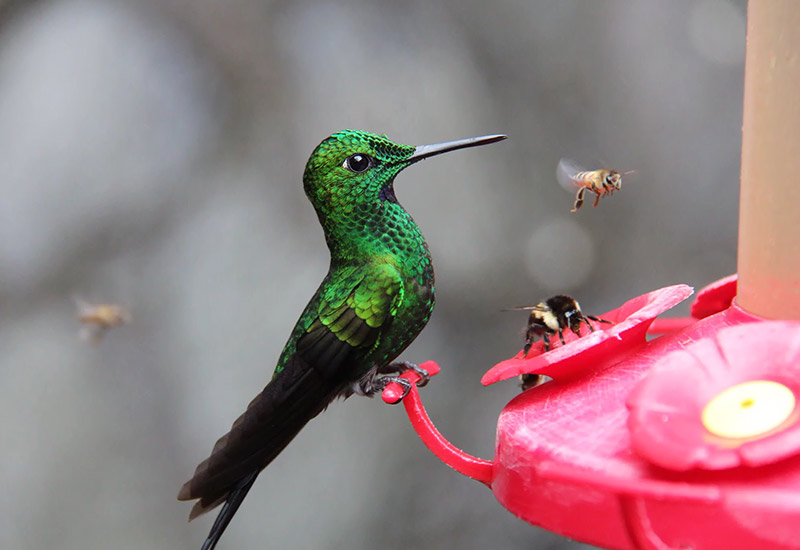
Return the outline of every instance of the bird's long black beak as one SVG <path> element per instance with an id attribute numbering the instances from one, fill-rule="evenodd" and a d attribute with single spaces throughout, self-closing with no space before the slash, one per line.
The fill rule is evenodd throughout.
<path id="1" fill-rule="evenodd" d="M 417 146 L 415 152 L 405 160 L 412 163 L 426 158 L 440 154 L 460 149 L 489 144 L 505 140 L 508 136 L 500 134 L 495 135 L 491 135 L 475 137 L 434 144 Z"/>

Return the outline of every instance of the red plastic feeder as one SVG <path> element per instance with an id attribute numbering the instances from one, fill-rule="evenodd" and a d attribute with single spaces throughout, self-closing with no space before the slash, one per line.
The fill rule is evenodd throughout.
<path id="1" fill-rule="evenodd" d="M 680 284 L 637 297 L 603 316 L 614 325 L 596 324 L 597 331 L 581 336 L 566 334 L 567 343 L 544 354 L 541 342 L 487 371 L 482 383 L 489 384 L 527 373 L 546 375 L 553 379 L 523 392 L 506 405 L 499 417 L 494 461 L 475 458 L 454 447 L 435 429 L 420 402 L 416 387 L 403 402 L 414 428 L 431 451 L 452 468 L 489 486 L 500 503 L 522 519 L 561 534 L 605 548 L 624 550 L 800 550 L 800 292 L 800 213 L 791 198 L 797 191 L 793 174 L 800 173 L 797 129 L 800 125 L 797 91 L 800 87 L 800 3 L 787 0 L 748 3 L 738 273 L 701 290 L 688 318 L 656 319 L 658 315 L 690 296 L 692 289 Z M 388 387 L 384 397 L 390 402 L 399 398 L 400 387 Z M 435 375 L 439 367 L 430 362 L 422 365 Z"/>
<path id="2" fill-rule="evenodd" d="M 432 426 L 415 388 L 403 402 L 415 430 L 431 451 L 452 468 L 489 486 L 500 503 L 523 520 L 569 537 L 609 549 L 796 549 L 800 547 L 800 419 L 795 396 L 800 395 L 800 321 L 762 321 L 731 304 L 737 286 L 731 277 L 701 291 L 692 310 L 710 314 L 683 329 L 648 341 L 645 334 L 656 316 L 690 296 L 691 288 L 681 285 L 665 288 L 633 299 L 601 317 L 616 323 L 582 337 L 568 337 L 567 344 L 545 353 L 537 343 L 524 359 L 522 353 L 491 368 L 482 379 L 487 385 L 525 373 L 545 374 L 553 380 L 524 392 L 510 402 L 499 416 L 494 461 L 487 461 L 468 455 L 451 444 Z M 385 399 L 396 402 L 400 388 L 388 387 Z M 713 303 L 730 307 L 711 315 L 706 306 Z M 430 361 L 421 365 L 435 375 L 439 367 Z M 769 349 L 771 360 L 764 360 L 764 349 Z"/>

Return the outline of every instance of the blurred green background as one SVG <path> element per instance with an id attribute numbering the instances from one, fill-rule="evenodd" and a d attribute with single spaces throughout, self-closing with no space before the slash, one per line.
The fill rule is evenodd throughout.
<path id="1" fill-rule="evenodd" d="M 512 381 L 485 389 L 478 383 L 483 371 L 521 349 L 526 313 L 499 311 L 565 291 L 579 299 L 585 311 L 599 314 L 642 292 L 681 282 L 699 286 L 735 271 L 745 14 L 745 1 L 458 1 L 334 2 L 246 0 L 39 0 L 7 2 L 0 7 L 0 477 L 0 547 L 44 549 L 200 548 L 214 514 L 187 524 L 190 505 L 175 500 L 178 489 L 269 377 L 290 329 L 327 270 L 328 254 L 314 211 L 303 194 L 301 176 L 309 152 L 328 134 L 344 128 L 369 130 L 414 145 L 491 133 L 508 133 L 508 142 L 431 159 L 400 174 L 396 194 L 427 235 L 436 268 L 438 305 L 429 326 L 401 357 L 418 362 L 435 358 L 444 370 L 422 393 L 430 414 L 447 438 L 474 455 L 492 458 L 496 415 L 519 390 Z M 497 503 L 489 490 L 441 465 L 414 435 L 401 408 L 354 397 L 315 419 L 259 479 L 220 544 L 220 548 L 385 549 L 588 549 L 517 520 Z M 637 170 L 614 197 L 570 215 L 573 197 L 557 186 L 553 171 L 563 155 L 588 165 Z M 111 332 L 95 348 L 79 341 L 74 298 L 128 306 L 134 323 Z"/>

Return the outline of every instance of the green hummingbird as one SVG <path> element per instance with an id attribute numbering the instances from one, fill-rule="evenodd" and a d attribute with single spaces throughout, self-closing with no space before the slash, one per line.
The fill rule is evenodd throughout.
<path id="1" fill-rule="evenodd" d="M 427 323 L 434 307 L 434 273 L 428 246 L 417 224 L 396 199 L 393 184 L 398 173 L 419 160 L 450 151 L 506 140 L 506 135 L 491 135 L 416 147 L 394 143 L 384 136 L 346 129 L 323 140 L 311 154 L 303 174 L 304 191 L 316 210 L 331 256 L 329 271 L 298 320 L 282 352 L 270 382 L 233 424 L 231 430 L 217 441 L 209 457 L 198 465 L 193 477 L 180 488 L 178 500 L 197 500 L 190 514 L 190 520 L 224 503 L 202 549 L 212 550 L 258 476 L 308 422 L 326 408 L 335 397 L 356 394 L 370 396 L 382 390 L 390 381 L 400 381 L 408 392 L 411 383 L 396 376 L 415 365 L 391 362 L 413 341 Z"/>

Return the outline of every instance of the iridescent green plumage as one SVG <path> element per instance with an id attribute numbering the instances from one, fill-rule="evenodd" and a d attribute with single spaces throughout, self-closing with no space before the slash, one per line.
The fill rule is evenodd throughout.
<path id="1" fill-rule="evenodd" d="M 506 136 L 489 136 L 434 145 L 415 147 L 396 144 L 382 136 L 350 130 L 331 135 L 313 151 L 303 175 L 304 190 L 317 212 L 331 255 L 329 272 L 302 313 L 278 361 L 272 380 L 214 447 L 210 456 L 198 466 L 193 477 L 180 489 L 179 500 L 201 499 L 194 506 L 190 519 L 225 502 L 203 549 L 213 548 L 260 471 L 274 459 L 310 419 L 323 410 L 335 397 L 374 392 L 376 376 L 413 341 L 428 321 L 434 306 L 434 274 L 428 247 L 417 225 L 395 198 L 393 184 L 395 176 L 411 163 L 443 152 L 499 141 Z"/>

